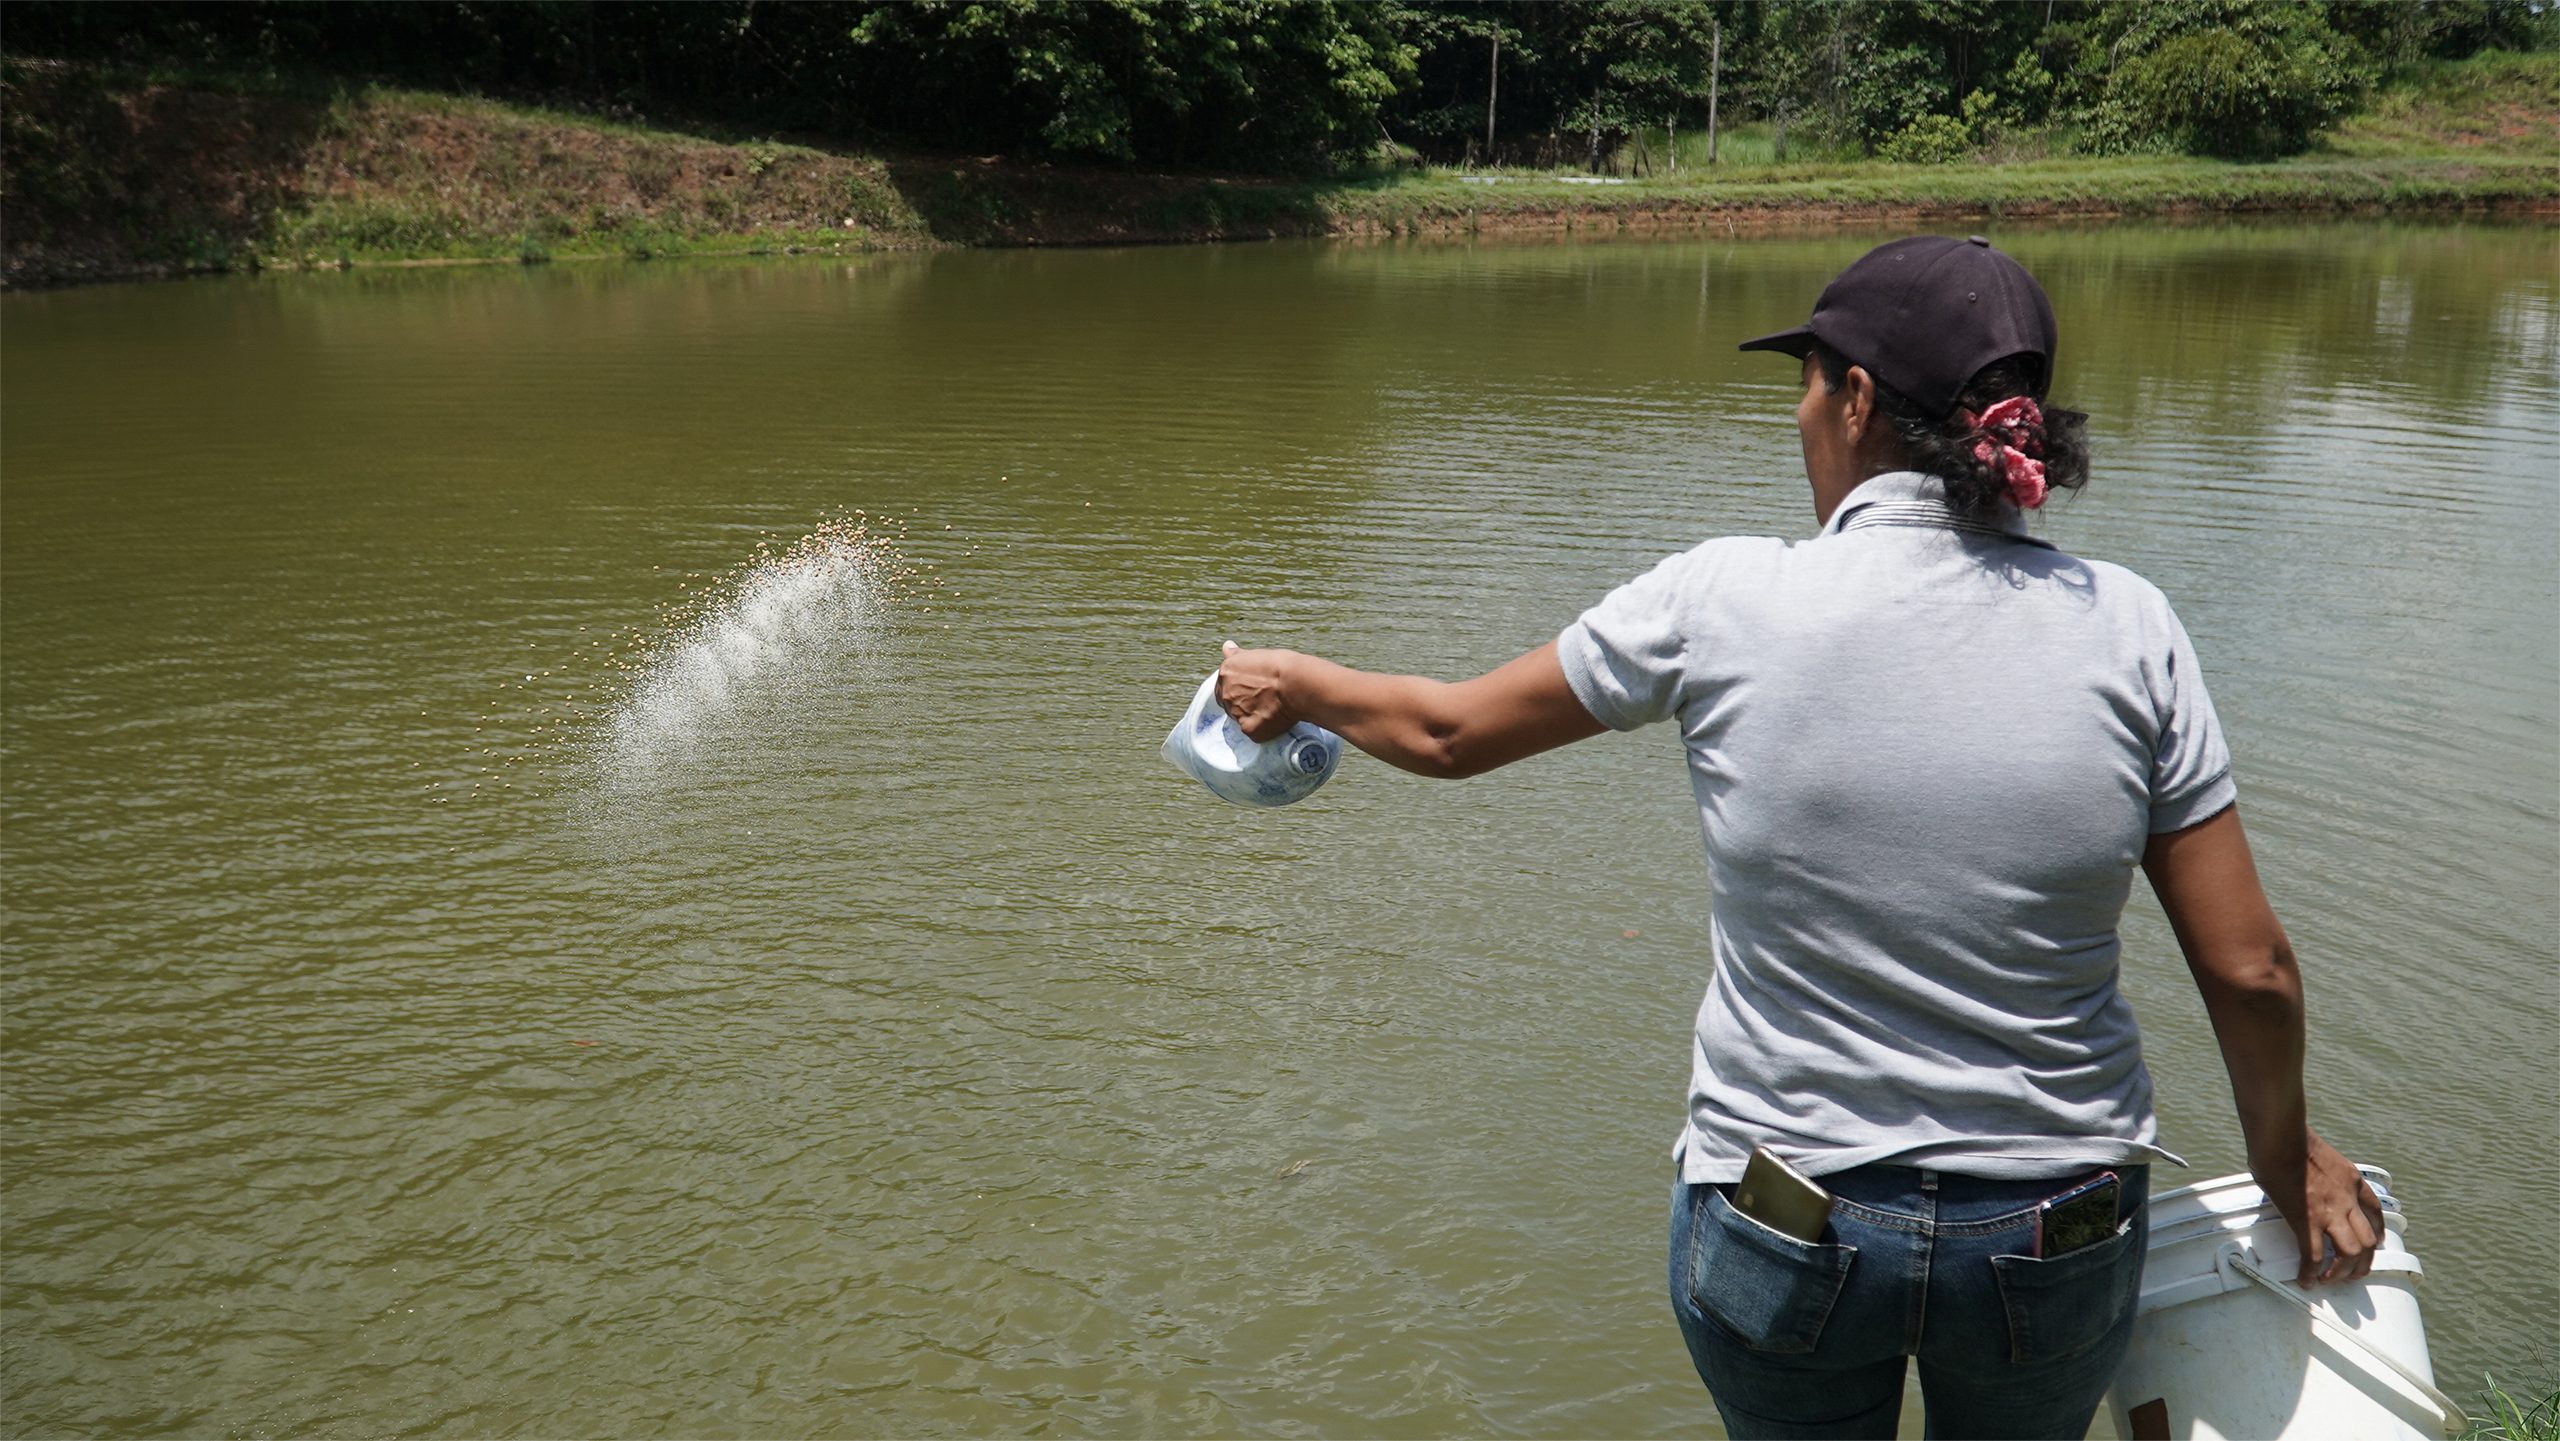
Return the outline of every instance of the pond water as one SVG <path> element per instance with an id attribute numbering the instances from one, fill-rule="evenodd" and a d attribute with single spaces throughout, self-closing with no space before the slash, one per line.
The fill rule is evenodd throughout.
<path id="1" fill-rule="evenodd" d="M 6 960 L 4 1411 L 13 1434 L 1669 1434 L 1714 1431 L 1662 1297 L 1663 1210 L 1710 907 L 1675 736 L 1610 736 L 1458 786 L 1355 758 L 1307 805 L 1259 814 L 1221 806 L 1154 753 L 1225 636 L 1449 676 L 1534 647 L 1615 583 L 1711 534 L 1808 534 L 1787 363 L 1732 346 L 1802 317 L 1821 283 L 1876 235 L 1700 242 L 1242 247 L 352 274 L 94 289 L 0 299 L 0 728 Z M 2305 961 L 2315 1120 L 2350 1154 L 2396 1173 L 2445 1384 L 2549 1379 L 2560 1253 L 2549 1210 L 2560 998 L 2560 240 L 2545 229 L 2346 224 L 2004 232 L 2058 302 L 2066 397 L 2094 415 L 2098 479 L 2041 524 L 2063 546 L 2135 566 L 2174 597 L 2209 669 L 2268 885 Z M 2125 962 L 2182 1183 L 2243 1167 L 2217 1052 L 2165 925 L 2138 886 Z"/>

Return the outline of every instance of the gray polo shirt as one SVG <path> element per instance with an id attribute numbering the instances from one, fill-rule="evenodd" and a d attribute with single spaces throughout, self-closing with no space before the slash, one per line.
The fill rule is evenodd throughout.
<path id="1" fill-rule="evenodd" d="M 2060 1175 L 2102 1164 L 2165 1161 L 2134 1017 L 2118 990 L 2119 920 L 2148 836 L 2201 823 L 2234 802 L 2227 751 L 2188 638 L 2161 591 L 2130 571 L 2028 540 L 2016 511 L 1976 525 L 1945 507 L 1935 478 L 1896 472 L 1865 481 L 1811 541 L 1721 538 L 1671 558 L 1597 603 L 1558 637 L 1566 680 L 1597 720 L 1622 731 L 1676 717 L 1701 815 L 1711 885 L 1713 975 L 1696 1023 L 1688 1120 L 1675 1152 L 1690 1183 L 1737 1181 L 1752 1146 L 1765 1143 L 1812 1175 L 1880 1160 L 1998 1178 Z"/>

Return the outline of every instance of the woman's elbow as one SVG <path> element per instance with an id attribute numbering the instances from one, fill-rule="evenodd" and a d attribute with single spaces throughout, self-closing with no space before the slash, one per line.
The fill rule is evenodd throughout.
<path id="1" fill-rule="evenodd" d="M 2280 936 L 2269 942 L 2248 947 L 2240 953 L 2216 958 L 2201 977 L 2208 1000 L 2226 1004 L 2268 1020 L 2286 1020 L 2298 1015 L 2302 1008 L 2302 988 L 2298 968 L 2289 944 Z"/>
<path id="2" fill-rule="evenodd" d="M 1495 767 L 1481 759 L 1459 743 L 1435 738 L 1416 748 L 1412 769 L 1428 778 L 1446 780 L 1462 780 L 1481 774 Z"/>
<path id="3" fill-rule="evenodd" d="M 1501 762 L 1480 737 L 1472 734 L 1462 720 L 1448 719 L 1427 724 L 1413 749 L 1416 772 L 1435 779 L 1460 780 L 1483 774 L 1498 767 Z"/>

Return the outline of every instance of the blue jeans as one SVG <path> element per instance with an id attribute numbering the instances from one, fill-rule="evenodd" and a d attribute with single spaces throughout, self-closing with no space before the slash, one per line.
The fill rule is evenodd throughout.
<path id="1" fill-rule="evenodd" d="M 2146 1240 L 2147 1166 L 2122 1166 L 2118 1234 L 2055 1259 L 2032 1259 L 2036 1205 L 2094 1175 L 2029 1181 L 1990 1180 L 1872 1164 L 1818 1179 L 1837 1198 L 1823 1245 L 1795 1241 L 1733 1210 L 1729 1186 L 1674 1184 L 1669 1270 L 1673 1305 L 1697 1369 L 1732 1437 L 1893 1437 L 1898 1420 L 1907 1358 L 1918 1357 L 1929 1437 L 2082 1437 L 2130 1339 Z"/>

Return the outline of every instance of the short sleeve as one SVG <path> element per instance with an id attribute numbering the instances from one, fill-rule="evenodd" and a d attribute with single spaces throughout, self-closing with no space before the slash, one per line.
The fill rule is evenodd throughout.
<path id="1" fill-rule="evenodd" d="M 2199 824 L 2232 805 L 2237 798 L 2227 745 L 2187 632 L 2162 601 L 2166 622 L 2166 654 L 2153 657 L 2155 702 L 2160 721 L 2150 777 L 2150 834 L 2164 834 Z"/>
<path id="2" fill-rule="evenodd" d="M 1647 573 L 1615 589 L 1560 633 L 1556 648 L 1569 687 L 1593 717 L 1614 730 L 1632 730 L 1670 717 L 1677 710 L 1686 646 L 1678 621 L 1688 556 L 1672 556 Z"/>

